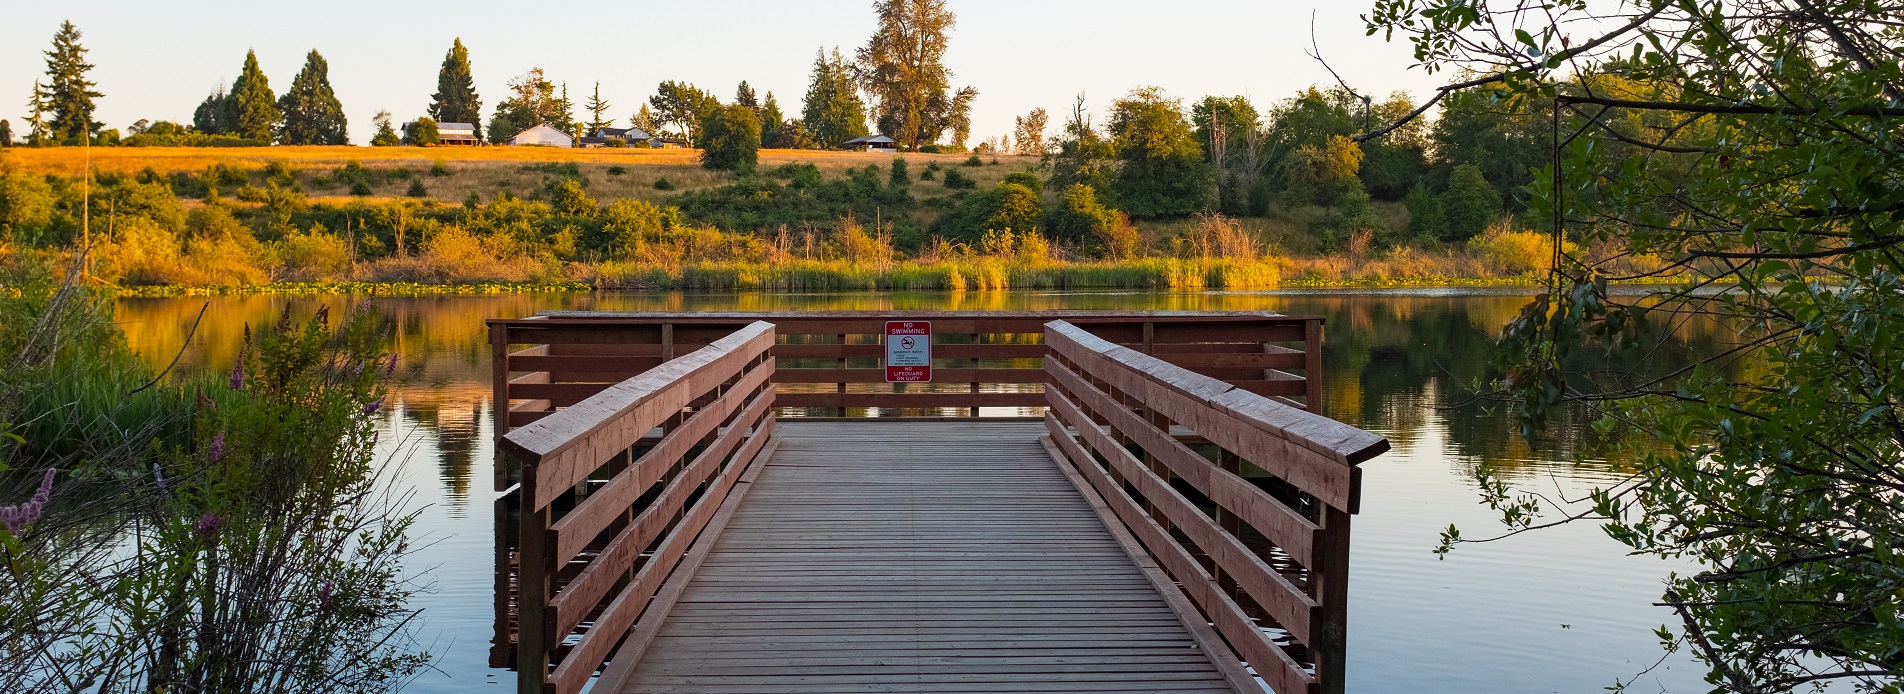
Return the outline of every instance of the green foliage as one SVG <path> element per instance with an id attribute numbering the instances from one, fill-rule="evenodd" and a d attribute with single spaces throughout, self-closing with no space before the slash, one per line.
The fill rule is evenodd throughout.
<path id="1" fill-rule="evenodd" d="M 1502 201 L 1499 193 L 1487 180 L 1476 165 L 1464 164 L 1454 168 L 1448 179 L 1447 190 L 1442 194 L 1441 205 L 1446 221 L 1446 240 L 1459 241 L 1479 235 L 1490 225 L 1500 220 L 1502 213 Z"/>
<path id="2" fill-rule="evenodd" d="M 1161 91 L 1153 88 L 1142 88 L 1113 103 L 1109 129 L 1119 165 L 1112 183 L 1112 190 L 1120 208 L 1137 217 L 1181 216 L 1212 207 L 1216 202 L 1213 173 L 1177 100 L 1165 97 Z"/>
<path id="3" fill-rule="evenodd" d="M 379 111 L 373 119 L 376 129 L 370 142 L 371 146 L 378 147 L 396 146 L 400 144 L 400 138 L 393 126 L 390 113 L 386 111 Z"/>
<path id="4" fill-rule="evenodd" d="M 962 163 L 963 166 L 970 167 L 981 167 L 985 165 L 984 161 L 975 153 Z"/>
<path id="5" fill-rule="evenodd" d="M 9 147 L 13 146 L 14 142 L 14 138 L 11 125 L 6 119 L 0 119 L 0 148 Z"/>
<path id="6" fill-rule="evenodd" d="M 606 174 L 609 176 L 619 176 L 627 174 L 627 168 L 620 165 L 612 165 L 606 168 Z"/>
<path id="7" fill-rule="evenodd" d="M 670 81 L 659 83 L 655 96 L 650 97 L 649 104 L 653 106 L 653 117 L 657 126 L 668 129 L 670 135 L 686 141 L 692 146 L 701 146 L 703 126 L 721 107 L 717 98 L 689 83 Z"/>
<path id="8" fill-rule="evenodd" d="M 911 180 L 907 161 L 901 156 L 895 156 L 891 162 L 888 186 L 896 188 L 904 188 L 910 186 Z"/>
<path id="9" fill-rule="evenodd" d="M 869 134 L 866 104 L 861 100 L 853 69 L 835 48 L 830 56 L 824 49 L 817 52 L 803 106 L 801 126 L 814 143 L 823 148 L 836 148 L 843 142 Z"/>
<path id="10" fill-rule="evenodd" d="M 0 230 L 8 238 L 18 242 L 31 243 L 52 226 L 54 207 L 57 200 L 52 186 L 42 177 L 16 171 L 0 174 Z"/>
<path id="11" fill-rule="evenodd" d="M 440 143 L 440 134 L 436 120 L 426 116 L 418 119 L 406 125 L 405 132 L 405 139 L 407 143 L 417 146 L 432 146 Z"/>
<path id="12" fill-rule="evenodd" d="M 1375 199 L 1391 201 L 1401 199 L 1427 175 L 1429 165 L 1428 152 L 1431 146 L 1425 121 L 1414 119 L 1381 137 L 1361 144 L 1365 154 L 1360 169 L 1362 184 Z M 1414 110 L 1414 104 L 1405 92 L 1397 92 L 1387 100 L 1373 108 L 1375 123 L 1395 122 Z"/>
<path id="13" fill-rule="evenodd" d="M 421 179 L 412 179 L 405 195 L 409 197 L 418 198 L 428 197 L 428 193 L 427 189 Z"/>
<path id="14" fill-rule="evenodd" d="M 1060 208 L 1054 213 L 1050 228 L 1056 237 L 1063 240 L 1094 240 L 1102 254 L 1114 260 L 1135 258 L 1141 256 L 1142 238 L 1123 212 L 1107 207 L 1099 201 L 1095 190 L 1085 184 L 1071 184 L 1063 194 Z"/>
<path id="15" fill-rule="evenodd" d="M 1009 231 L 1022 233 L 1035 231 L 1043 225 L 1042 203 L 1036 192 L 1022 185 L 1013 183 L 1001 183 L 991 189 L 964 194 L 953 207 L 936 220 L 930 230 L 933 235 L 947 240 L 977 247 L 988 232 Z"/>
<path id="16" fill-rule="evenodd" d="M 447 177 L 453 174 L 444 160 L 437 160 L 432 165 L 427 174 L 432 177 Z"/>
<path id="17" fill-rule="evenodd" d="M 936 143 L 949 133 L 953 145 L 962 148 L 970 130 L 969 111 L 978 91 L 968 86 L 952 92 L 950 86 L 951 73 L 942 63 L 956 17 L 943 0 L 880 0 L 874 4 L 878 28 L 856 55 L 862 87 L 874 98 L 873 116 L 881 132 L 895 139 L 902 148 L 915 150 L 926 144 Z"/>
<path id="18" fill-rule="evenodd" d="M 1116 151 L 1113 143 L 1098 132 L 1084 108 L 1082 95 L 1080 95 L 1063 129 L 1052 164 L 1053 172 L 1051 179 L 1054 186 L 1066 189 L 1073 185 L 1084 185 L 1095 190 L 1110 190 L 1116 171 Z"/>
<path id="19" fill-rule="evenodd" d="M 1417 183 L 1403 199 L 1403 203 L 1409 215 L 1408 232 L 1410 236 L 1420 239 L 1440 240 L 1449 238 L 1448 225 L 1440 199 L 1427 188 L 1425 184 Z"/>
<path id="20" fill-rule="evenodd" d="M 881 217 L 895 227 L 894 235 L 909 235 L 920 227 L 904 215 L 917 205 L 905 188 L 884 187 L 879 169 L 875 165 L 851 170 L 844 179 L 826 179 L 812 164 L 788 164 L 765 171 L 765 176 L 744 176 L 733 185 L 687 192 L 675 199 L 685 220 L 726 230 L 742 232 L 763 232 L 784 225 L 791 227 L 826 226 L 848 217 L 870 220 Z"/>
<path id="21" fill-rule="evenodd" d="M 1380 218 L 1375 214 L 1370 197 L 1356 178 L 1350 178 L 1333 206 L 1314 223 L 1320 245 L 1325 252 L 1346 252 L 1359 255 L 1371 250 L 1379 241 L 1384 229 Z"/>
<path id="22" fill-rule="evenodd" d="M 789 146 L 782 140 L 782 130 L 785 126 L 785 115 L 781 110 L 773 93 L 769 90 L 766 94 L 764 102 L 759 111 L 759 116 L 762 128 L 761 137 L 763 148 L 785 148 Z"/>
<path id="23" fill-rule="evenodd" d="M 704 168 L 731 171 L 744 171 L 753 169 L 758 162 L 758 151 L 761 146 L 761 125 L 756 110 L 743 105 L 732 105 L 715 109 L 706 119 L 701 139 L 701 163 Z"/>
<path id="24" fill-rule="evenodd" d="M 665 177 L 658 177 L 651 186 L 656 190 L 667 191 L 676 189 L 676 185 Z"/>
<path id="25" fill-rule="evenodd" d="M 1351 189 L 1362 190 L 1362 185 L 1357 176 L 1363 160 L 1363 153 L 1360 147 L 1346 137 L 1334 136 L 1321 145 L 1301 145 L 1284 160 L 1283 178 L 1287 189 L 1287 203 L 1336 206 Z"/>
<path id="26" fill-rule="evenodd" d="M 945 175 L 943 185 L 948 189 L 958 190 L 965 189 L 971 189 L 976 187 L 976 181 L 962 171 L 955 168 L 949 168 L 945 170 Z"/>
<path id="27" fill-rule="evenodd" d="M 551 182 L 547 187 L 550 204 L 556 214 L 572 216 L 593 216 L 597 208 L 596 203 L 588 197 L 581 180 L 573 178 L 562 178 Z"/>
<path id="28" fill-rule="evenodd" d="M 93 100 L 104 96 L 92 89 L 97 85 L 85 77 L 94 66 L 85 61 L 86 48 L 80 45 L 81 33 L 70 21 L 65 21 L 53 37 L 52 49 L 45 52 L 47 83 L 43 86 L 36 83 L 36 105 L 52 115 L 46 124 L 47 136 L 57 144 L 78 144 L 93 137 L 103 125 L 92 120 L 95 109 Z"/>
<path id="29" fill-rule="evenodd" d="M 327 62 L 315 49 L 307 55 L 306 63 L 290 87 L 278 101 L 278 107 L 283 115 L 283 125 L 279 133 L 279 141 L 284 144 L 303 145 L 337 145 L 348 144 L 347 120 L 342 107 L 329 82 Z"/>
<path id="30" fill-rule="evenodd" d="M 1605 448 L 1575 454 L 1619 463 L 1625 474 L 1592 491 L 1586 502 L 1553 509 L 1537 491 L 1520 491 L 1498 475 L 1476 475 L 1510 533 L 1586 518 L 1633 552 L 1676 560 L 1659 602 L 1673 627 L 1657 630 L 1665 645 L 1686 649 L 1709 669 L 1705 680 L 1718 692 L 1900 691 L 1904 625 L 1899 619 L 1904 513 L 1895 493 L 1904 481 L 1904 417 L 1894 390 L 1904 373 L 1904 269 L 1899 250 L 1903 123 L 1890 114 L 1904 98 L 1904 67 L 1895 62 L 1897 2 L 1655 4 L 1629 11 L 1618 30 L 1574 31 L 1595 12 L 1580 4 L 1380 1 L 1369 28 L 1402 34 L 1428 69 L 1487 69 L 1499 80 L 1455 91 L 1435 128 L 1436 157 L 1451 165 L 1445 206 L 1453 235 L 1466 233 L 1499 200 L 1476 192 L 1526 184 L 1528 217 L 1552 221 L 1560 228 L 1491 234 L 1479 241 L 1551 274 L 1550 284 L 1501 332 L 1492 394 L 1513 408 L 1529 438 L 1573 407 L 1588 407 Z M 1691 274 L 1678 285 L 1640 292 L 1612 291 L 1610 280 L 1630 273 L 1612 263 L 1635 256 L 1657 256 L 1664 272 Z M 1659 360 L 1676 341 L 1707 346 L 1686 360 Z M 1558 237 L 1591 243 L 1592 254 L 1533 243 Z M 1617 58 L 1595 61 L 1598 46 L 1619 47 Z M 1517 17 L 1511 37 L 1494 18 Z"/>
<path id="31" fill-rule="evenodd" d="M 468 52 L 458 37 L 454 40 L 439 71 L 437 90 L 432 97 L 432 103 L 428 109 L 428 115 L 438 122 L 469 123 L 477 127 L 476 137 L 481 139 L 481 100 L 474 87 Z"/>
<path id="32" fill-rule="evenodd" d="M 193 126 L 199 133 L 214 136 L 232 134 L 235 129 L 231 121 L 231 104 L 230 97 L 222 84 L 214 90 L 194 109 Z"/>
<path id="33" fill-rule="evenodd" d="M 549 81 L 541 68 L 532 68 L 530 71 L 509 81 L 512 97 L 497 104 L 488 128 L 488 136 L 491 144 L 502 144 L 524 131 L 539 125 L 546 124 L 564 132 L 572 132 L 572 107 L 565 94 L 558 96 L 556 85 Z"/>
<path id="34" fill-rule="evenodd" d="M 277 101 L 264 74 L 258 64 L 254 51 L 249 51 L 238 78 L 232 84 L 228 109 L 230 132 L 245 138 L 266 142 L 273 141 L 282 116 Z"/>

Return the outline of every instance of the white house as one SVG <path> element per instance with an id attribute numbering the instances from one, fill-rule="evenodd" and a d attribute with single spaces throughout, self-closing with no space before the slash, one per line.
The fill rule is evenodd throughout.
<path id="1" fill-rule="evenodd" d="M 548 125 L 544 124 L 535 126 L 516 135 L 509 140 L 510 145 L 544 146 L 568 148 L 574 146 L 574 141 L 572 137 Z"/>

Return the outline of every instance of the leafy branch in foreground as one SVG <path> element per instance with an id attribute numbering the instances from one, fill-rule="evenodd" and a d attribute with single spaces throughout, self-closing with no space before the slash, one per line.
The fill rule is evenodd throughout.
<path id="1" fill-rule="evenodd" d="M 1502 102 L 1551 103 L 1553 162 L 1535 179 L 1533 212 L 1549 218 L 1551 233 L 1598 243 L 1599 255 L 1556 250 L 1548 289 L 1502 331 L 1495 395 L 1513 403 L 1529 436 L 1566 403 L 1591 407 L 1634 464 L 1630 480 L 1598 491 L 1558 520 L 1601 519 L 1609 535 L 1640 553 L 1694 559 L 1703 570 L 1670 578 L 1660 605 L 1674 611 L 1675 639 L 1708 665 L 1708 681 L 1724 692 L 1780 692 L 1838 680 L 1867 691 L 1904 692 L 1904 623 L 1897 619 L 1904 577 L 1904 414 L 1894 385 L 1904 380 L 1904 119 L 1904 4 L 1893 0 L 1748 0 L 1724 5 L 1641 0 L 1610 14 L 1581 0 L 1493 4 L 1468 0 L 1379 0 L 1367 18 L 1371 34 L 1403 35 L 1424 67 L 1468 72 L 1444 93 L 1475 91 Z M 1637 279 L 1610 269 L 1611 260 L 1656 255 L 1656 273 L 1691 273 L 1689 282 L 1636 295 L 1608 291 L 1608 280 Z M 1546 523 L 1540 508 L 1494 484 L 1487 494 L 1514 533 Z M 1707 351 L 1672 364 L 1656 354 L 1666 337 L 1708 331 Z M 1451 528 L 1447 543 L 1467 541 Z"/>
<path id="2" fill-rule="evenodd" d="M 26 502 L 9 510 L 0 534 L 0 651 L 0 688 L 9 691 L 351 692 L 392 690 L 429 660 L 409 642 L 416 611 L 405 604 L 417 588 L 401 574 L 412 516 L 386 495 L 374 468 L 374 415 L 386 399 L 383 381 L 394 362 L 382 350 L 377 317 L 359 309 L 333 331 L 324 312 L 301 324 L 287 315 L 249 340 L 240 363 L 229 377 L 136 390 L 153 376 L 125 347 L 100 298 L 70 282 L 53 286 L 31 268 L 12 267 L 19 293 L 0 299 L 0 334 L 37 336 L 7 351 L 8 366 L 0 380 L 0 421 L 13 422 L 0 457 L 0 500 Z M 38 491 L 14 483 L 30 479 Z"/>

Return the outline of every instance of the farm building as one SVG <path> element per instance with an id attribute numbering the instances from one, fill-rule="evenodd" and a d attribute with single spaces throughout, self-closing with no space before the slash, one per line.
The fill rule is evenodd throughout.
<path id="1" fill-rule="evenodd" d="M 535 126 L 516 135 L 509 140 L 509 144 L 522 146 L 574 147 L 574 138 L 546 124 Z"/>
<path id="2" fill-rule="evenodd" d="M 481 144 L 477 134 L 477 128 L 474 124 L 466 123 L 443 122 L 438 124 L 438 144 L 446 146 L 476 146 Z"/>
<path id="3" fill-rule="evenodd" d="M 841 145 L 842 149 L 865 151 L 896 151 L 897 147 L 896 140 L 883 134 L 874 134 L 849 140 Z"/>

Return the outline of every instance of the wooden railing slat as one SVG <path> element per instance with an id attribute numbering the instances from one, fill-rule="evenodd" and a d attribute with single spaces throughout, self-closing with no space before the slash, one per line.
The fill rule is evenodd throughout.
<path id="1" fill-rule="evenodd" d="M 668 484 L 649 507 L 643 509 L 629 525 L 621 530 L 584 569 L 550 600 L 553 634 L 566 634 L 577 626 L 639 554 L 649 547 L 681 509 L 689 494 L 701 485 L 718 462 L 726 457 L 743 438 L 747 430 L 757 424 L 769 412 L 773 399 L 773 390 L 769 387 L 753 397 L 748 407 L 734 422 L 731 429 L 695 458 L 686 469 Z M 625 502 L 619 510 L 627 509 Z"/>
<path id="2" fill-rule="evenodd" d="M 884 368 L 855 368 L 841 369 L 819 368 L 779 368 L 775 376 L 776 383 L 884 383 L 886 375 Z M 958 368 L 934 368 L 933 373 L 934 382 L 945 383 L 958 383 L 975 381 L 985 383 L 1042 383 L 1047 379 L 1042 368 L 1026 368 L 981 369 Z"/>
<path id="3" fill-rule="evenodd" d="M 650 449 L 637 458 L 630 467 L 614 477 L 578 504 L 550 528 L 555 537 L 551 544 L 558 565 L 571 559 L 643 493 L 654 484 L 691 448 L 722 424 L 766 383 L 774 370 L 770 361 L 757 366 L 741 378 L 729 392 L 689 417 L 678 428 L 668 432 Z M 754 400 L 754 407 L 764 407 L 761 400 Z"/>
<path id="4" fill-rule="evenodd" d="M 638 570 L 635 579 L 614 598 L 548 678 L 558 694 L 579 692 L 626 633 L 720 505 L 719 502 L 753 460 L 771 433 L 773 419 L 769 417 L 764 419 L 760 430 L 750 437 L 740 456 L 722 474 L 701 501 L 697 503 L 648 562 Z"/>
<path id="5" fill-rule="evenodd" d="M 1318 603 L 1221 528 L 1166 483 L 1149 472 L 1142 462 L 1096 427 L 1086 427 L 1078 430 L 1085 442 L 1108 461 L 1145 500 L 1163 512 L 1173 525 L 1187 536 L 1248 594 L 1299 641 L 1308 642 Z M 1060 419 L 1085 421 L 1077 406 L 1060 394 L 1051 392 L 1050 400 Z M 1189 581 L 1192 577 L 1173 572 L 1180 580 Z"/>
<path id="6" fill-rule="evenodd" d="M 1080 377 L 1058 363 L 1049 366 L 1061 387 L 1074 394 L 1084 393 L 1083 405 L 1113 420 L 1112 425 L 1160 460 L 1176 475 L 1227 511 L 1237 515 L 1306 568 L 1320 527 L 1242 477 L 1221 469 L 1165 432 L 1149 426 L 1137 415 L 1111 402 L 1108 396 L 1084 383 Z"/>
<path id="7" fill-rule="evenodd" d="M 1044 405 L 1042 392 L 996 393 L 910 392 L 904 393 L 824 393 L 782 392 L 778 397 L 780 407 L 869 408 L 921 408 L 926 409 L 980 407 L 1039 407 Z"/>
<path id="8" fill-rule="evenodd" d="M 1114 513 L 1150 552 L 1151 556 L 1173 576 L 1187 595 L 1200 607 L 1234 651 L 1244 660 L 1278 693 L 1309 692 L 1316 680 L 1250 621 L 1238 604 L 1217 588 L 1212 578 L 1182 547 L 1171 540 L 1167 532 L 1130 500 L 1119 486 L 1064 429 L 1057 416 L 1047 413 L 1046 424 L 1056 443 Z"/>

